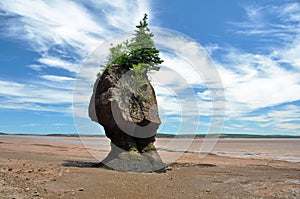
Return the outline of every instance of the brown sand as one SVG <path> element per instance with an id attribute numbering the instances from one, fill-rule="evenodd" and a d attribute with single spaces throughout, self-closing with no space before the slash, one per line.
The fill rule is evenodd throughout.
<path id="1" fill-rule="evenodd" d="M 300 198 L 300 163 L 294 163 L 267 159 L 244 159 L 224 157 L 213 155 L 209 155 L 201 159 L 197 153 L 184 153 L 174 164 L 170 165 L 170 170 L 163 174 L 151 173 L 125 173 L 92 167 L 92 163 L 97 162 L 83 144 L 46 141 L 39 140 L 34 137 L 10 136 L 0 136 L 0 198 L 100 198 Z M 163 151 L 163 156 L 168 157 L 176 155 L 176 153 Z M 108 147 L 104 147 L 101 153 L 105 156 L 108 151 Z M 71 140 L 77 140 L 77 138 L 67 138 Z"/>

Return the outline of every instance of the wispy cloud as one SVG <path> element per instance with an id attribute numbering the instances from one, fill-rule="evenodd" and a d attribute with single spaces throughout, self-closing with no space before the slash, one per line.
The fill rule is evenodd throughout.
<path id="1" fill-rule="evenodd" d="M 74 78 L 62 76 L 50 75 L 43 75 L 40 77 L 46 80 L 57 82 L 72 81 L 73 81 L 76 79 Z"/>
<path id="2" fill-rule="evenodd" d="M 74 97 L 75 104 L 83 104 L 73 109 L 80 117 L 87 117 L 87 109 L 92 89 L 91 85 L 95 79 L 99 64 L 99 58 L 92 60 L 94 65 L 80 69 L 83 59 L 96 47 L 107 39 L 116 34 L 133 29 L 132 24 L 137 24 L 144 13 L 148 13 L 151 21 L 151 12 L 149 2 L 140 0 L 134 1 L 110 0 L 96 1 L 92 0 L 86 1 L 61 1 L 55 0 L 50 2 L 40 0 L 24 2 L 16 1 L 0 2 L 1 13 L 5 13 L 6 21 L 3 27 L 8 37 L 17 38 L 27 42 L 40 56 L 28 67 L 37 72 L 37 81 L 31 81 L 27 83 L 20 83 L 12 81 L 2 81 L 3 88 L 2 93 L 4 97 L 1 108 L 12 109 L 24 109 L 44 111 L 71 112 L 67 110 L 71 105 L 72 99 L 72 82 L 78 72 L 81 83 L 77 84 L 76 91 L 78 95 Z M 213 83 L 213 78 L 208 76 L 206 80 L 199 78 L 198 71 L 181 58 L 162 53 L 164 61 L 164 68 L 169 68 L 169 71 L 160 70 L 160 75 L 164 76 L 163 82 L 168 87 L 182 97 L 174 98 L 174 93 L 168 93 L 156 86 L 160 107 L 170 119 L 175 121 L 192 119 L 193 121 L 201 115 L 211 115 L 211 106 L 207 100 L 209 96 L 205 93 L 207 99 L 197 98 L 192 88 L 207 89 L 204 82 Z M 185 53 L 195 59 L 199 60 L 198 44 L 181 40 L 167 40 L 164 34 L 161 38 L 156 38 L 160 43 L 170 45 L 180 54 Z M 202 59 L 198 64 L 209 69 L 210 65 L 207 60 L 207 55 L 203 54 Z M 62 75 L 58 72 L 49 74 L 47 69 L 62 70 L 68 72 L 68 76 Z M 195 103 L 190 105 L 191 94 L 193 94 Z M 5 85 L 15 85 L 9 89 Z M 202 111 L 199 115 L 198 108 Z M 84 88 L 79 88 L 80 84 Z M 81 79 L 80 75 L 84 75 Z"/>
<path id="3" fill-rule="evenodd" d="M 300 14 L 300 4 L 295 2 L 282 4 L 261 6 L 253 5 L 244 6 L 248 17 L 243 21 L 230 23 L 234 27 L 232 31 L 236 34 L 245 36 L 259 42 L 269 41 L 260 46 L 260 53 L 254 53 L 239 49 L 233 46 L 229 48 L 221 48 L 222 53 L 222 60 L 217 60 L 220 73 L 225 87 L 226 99 L 226 113 L 230 120 L 253 122 L 262 127 L 271 127 L 283 129 L 286 128 L 290 132 L 296 132 L 299 126 L 291 122 L 300 116 L 293 108 L 298 108 L 293 105 L 286 105 L 300 100 L 300 84 L 299 57 L 300 45 L 299 41 L 300 35 L 300 26 L 299 22 Z M 273 107 L 277 107 L 277 110 L 267 111 Z"/>
<path id="4" fill-rule="evenodd" d="M 248 111 L 254 110 L 260 108 L 277 105 L 286 102 L 291 102 L 300 100 L 299 92 L 300 94 L 300 75 L 293 70 L 287 69 L 274 60 L 268 55 L 263 55 L 247 54 L 237 52 L 227 56 L 228 60 L 234 60 L 235 64 L 233 68 L 229 66 L 220 69 L 222 74 L 223 81 L 226 89 L 226 97 L 229 102 L 238 102 L 244 104 Z"/>
<path id="5" fill-rule="evenodd" d="M 43 111 L 60 112 L 69 113 L 71 112 L 70 108 L 72 99 L 72 90 L 66 89 L 61 85 L 61 88 L 45 86 L 46 85 L 35 83 L 37 84 L 24 84 L 11 81 L 0 81 L 0 93 L 1 97 L 0 106 L 1 109 L 7 109 L 30 110 Z"/>
<path id="6" fill-rule="evenodd" d="M 75 99 L 75 103 L 85 103 L 84 109 L 79 110 L 81 116 L 87 117 L 86 107 L 88 103 L 96 73 L 99 69 L 97 59 L 91 60 L 90 67 L 80 68 L 84 60 L 92 50 L 107 39 L 119 33 L 132 29 L 132 24 L 136 24 L 146 11 L 151 16 L 150 2 L 144 0 L 114 1 L 106 0 L 98 1 L 94 0 L 64 1 L 57 0 L 49 1 L 16 1 L 1 1 L 0 5 L 1 29 L 1 36 L 19 39 L 25 42 L 40 55 L 27 67 L 31 68 L 36 75 L 36 79 L 23 82 L 0 80 L 0 92 L 1 96 L 0 109 L 22 109 L 40 111 L 51 111 L 63 113 L 71 113 L 71 106 L 75 76 L 80 71 L 84 75 L 83 88 L 77 88 L 79 97 Z M 295 111 L 299 106 L 289 105 L 296 101 L 300 101 L 300 60 L 299 56 L 300 48 L 300 6 L 296 2 L 262 6 L 256 5 L 245 5 L 246 19 L 242 21 L 229 22 L 233 34 L 250 38 L 258 42 L 265 42 L 260 47 L 259 53 L 248 52 L 233 45 L 224 47 L 220 44 L 212 44 L 205 46 L 208 53 L 212 55 L 217 52 L 221 54 L 222 59 L 213 60 L 217 63 L 219 73 L 225 88 L 227 120 L 242 122 L 251 121 L 262 127 L 270 126 L 295 132 L 299 129 L 299 112 Z M 199 78 L 196 71 L 185 60 L 186 56 L 181 59 L 162 51 L 162 56 L 165 61 L 160 74 L 163 79 L 156 82 L 164 82 L 173 92 L 156 84 L 159 104 L 170 117 L 172 121 L 178 121 L 181 109 L 178 105 L 182 99 L 189 101 L 189 95 L 185 95 L 187 86 L 191 86 L 199 109 L 182 102 L 189 119 L 201 116 L 208 116 L 212 114 L 212 91 L 207 88 L 218 88 L 214 81 L 217 76 L 209 75 L 212 69 L 207 55 L 199 56 L 196 43 L 179 40 L 168 40 L 162 37 L 156 38 L 159 42 L 177 47 L 176 53 L 188 53 L 190 58 L 198 60 L 198 65 L 202 66 L 204 78 Z M 250 130 L 251 128 L 232 122 L 228 129 Z M 174 92 L 181 93 L 183 97 L 179 99 L 175 97 Z M 172 69 L 177 75 L 170 75 L 170 69 Z M 177 81 L 183 77 L 185 82 Z M 90 88 L 89 91 L 80 90 Z M 277 107 L 276 111 L 271 109 Z M 207 126 L 208 122 L 202 124 Z"/>
<path id="7" fill-rule="evenodd" d="M 47 53 L 50 49 L 60 51 L 54 48 L 56 47 L 66 50 L 71 47 L 75 54 L 84 55 L 89 52 L 104 40 L 121 31 L 132 29 L 131 25 L 137 23 L 145 12 L 150 13 L 148 1 L 122 1 L 118 0 L 113 2 L 109 1 L 65 1 L 54 0 L 50 2 L 41 0 L 35 1 L 26 1 L 26 2 L 15 0 L 17 1 L 8 1 L 0 3 L 1 9 L 8 16 L 13 16 L 8 18 L 6 24 L 7 35 L 15 37 L 21 33 L 21 39 L 27 40 L 37 52 Z M 65 53 L 63 50 L 59 52 Z"/>
<path id="8" fill-rule="evenodd" d="M 44 111 L 71 112 L 72 97 L 74 80 L 84 58 L 97 46 L 107 39 L 114 35 L 126 30 L 132 29 L 132 24 L 136 24 L 146 12 L 150 13 L 150 7 L 147 1 L 119 1 L 96 1 L 92 0 L 86 1 L 59 1 L 61 0 L 47 1 L 40 0 L 34 1 L 0 1 L 1 23 L 1 36 L 17 39 L 25 41 L 33 50 L 40 54 L 28 67 L 36 71 L 36 79 L 21 83 L 14 81 L 0 80 L 0 93 L 2 97 L 0 105 L 0 109 L 20 109 Z M 61 69 L 69 73 L 67 77 L 64 73 L 60 74 Z M 50 74 L 48 68 L 54 69 Z"/>
<path id="9" fill-rule="evenodd" d="M 62 123 L 53 123 L 52 126 L 60 127 L 61 126 L 66 126 L 68 124 Z"/>
<path id="10" fill-rule="evenodd" d="M 47 57 L 39 58 L 37 61 L 37 62 L 42 65 L 39 65 L 39 69 L 46 68 L 58 68 L 66 70 L 70 72 L 75 73 L 78 71 L 79 67 L 80 67 L 78 63 L 74 63 L 63 60 L 61 58 L 50 56 Z M 37 68 L 36 64 L 35 67 Z"/>
<path id="11" fill-rule="evenodd" d="M 246 20 L 237 22 L 229 22 L 229 24 L 235 25 L 238 29 L 232 30 L 236 33 L 251 36 L 256 35 L 258 40 L 266 39 L 272 43 L 276 42 L 271 40 L 277 37 L 277 40 L 284 42 L 288 42 L 295 37 L 295 31 L 299 31 L 300 23 L 299 25 L 300 12 L 299 14 L 300 6 L 298 2 L 292 2 L 294 3 L 289 3 L 267 4 L 262 6 L 261 4 L 248 4 L 244 6 L 247 16 Z"/>
<path id="12" fill-rule="evenodd" d="M 280 124 L 276 124 L 275 126 L 281 129 L 282 131 L 282 129 L 286 131 L 291 131 L 298 130 L 295 132 L 299 133 L 300 128 L 300 124 L 290 123 L 278 123 Z"/>
<path id="13" fill-rule="evenodd" d="M 29 123 L 27 124 L 22 125 L 25 127 L 31 127 L 38 126 L 38 124 L 32 123 Z"/>

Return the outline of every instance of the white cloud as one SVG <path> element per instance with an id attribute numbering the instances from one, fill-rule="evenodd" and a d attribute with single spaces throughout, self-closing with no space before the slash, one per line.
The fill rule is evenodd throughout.
<path id="1" fill-rule="evenodd" d="M 283 63 L 289 64 L 299 70 L 298 71 L 299 73 L 300 69 L 300 58 L 299 54 L 300 50 L 300 40 L 299 42 L 300 36 L 300 31 L 299 29 L 299 33 L 297 38 L 295 38 L 294 42 L 282 50 L 280 50 L 277 52 L 276 53 L 281 60 L 279 60 Z"/>
<path id="2" fill-rule="evenodd" d="M 21 33 L 21 37 L 29 42 L 37 52 L 47 52 L 53 45 L 70 46 L 80 54 L 84 55 L 89 52 L 104 40 L 121 31 L 132 29 L 132 24 L 136 24 L 142 17 L 145 12 L 150 13 L 148 1 L 124 1 L 120 0 L 114 1 L 76 1 L 59 1 L 61 0 L 45 1 L 40 0 L 34 1 L 6 1 L 0 3 L 1 8 L 9 15 L 15 16 L 14 20 L 10 19 L 7 23 L 8 35 L 16 36 Z M 90 7 L 85 7 L 88 3 Z"/>
<path id="3" fill-rule="evenodd" d="M 46 67 L 60 68 L 66 70 L 70 72 L 76 73 L 78 70 L 80 65 L 72 63 L 59 59 L 61 58 L 55 57 L 50 56 L 48 57 L 39 58 L 37 61 L 41 64 L 42 64 L 41 68 Z"/>
<path id="4" fill-rule="evenodd" d="M 206 90 L 203 92 L 197 92 L 198 97 L 203 100 L 209 100 L 210 102 L 211 98 L 211 90 Z"/>
<path id="5" fill-rule="evenodd" d="M 270 122 L 270 119 L 268 118 L 264 115 L 260 115 L 256 116 L 249 116 L 239 117 L 238 120 L 241 121 L 260 122 Z"/>
<path id="6" fill-rule="evenodd" d="M 51 75 L 42 75 L 41 78 L 51 81 L 58 82 L 70 81 L 74 81 L 76 79 L 74 78 L 61 76 Z"/>
<path id="7" fill-rule="evenodd" d="M 59 112 L 70 113 L 70 108 L 72 100 L 72 91 L 64 88 L 52 88 L 41 84 L 37 84 L 31 85 L 18 83 L 11 81 L 0 81 L 0 94 L 2 98 L 0 102 L 0 109 L 7 109 L 30 110 Z M 63 107 L 60 105 L 64 105 Z"/>
<path id="8" fill-rule="evenodd" d="M 75 2 L 67 1 L 54 1 L 50 2 L 44 1 L 31 1 L 23 3 L 19 1 L 0 3 L 1 8 L 9 15 L 13 15 L 18 16 L 11 20 L 7 20 L 7 31 L 9 36 L 14 37 L 21 35 L 20 39 L 27 41 L 32 46 L 34 50 L 40 53 L 41 57 L 36 59 L 36 63 L 32 63 L 29 67 L 39 72 L 43 71 L 47 68 L 59 69 L 63 69 L 70 72 L 70 76 L 66 77 L 59 74 L 48 74 L 38 75 L 42 81 L 30 83 L 32 87 L 14 82 L 5 82 L 9 84 L 13 83 L 18 85 L 9 90 L 5 88 L 2 92 L 6 97 L 3 102 L 8 106 L 0 106 L 0 108 L 21 108 L 33 110 L 57 111 L 61 113 L 62 109 L 55 105 L 67 104 L 69 105 L 72 100 L 71 90 L 72 86 L 72 81 L 76 72 L 80 71 L 77 82 L 76 93 L 74 101 L 78 106 L 74 108 L 74 112 L 83 117 L 87 117 L 87 107 L 92 89 L 91 84 L 95 81 L 96 74 L 99 69 L 99 56 L 93 60 L 87 60 L 85 64 L 90 61 L 89 66 L 80 69 L 80 65 L 82 58 L 106 39 L 122 31 L 133 29 L 132 24 L 136 24 L 142 18 L 144 13 L 149 13 L 151 23 L 151 12 L 149 2 L 140 0 L 136 1 L 94 1 L 92 0 Z M 191 99 L 189 97 L 192 91 L 192 86 L 200 88 L 205 87 L 204 80 L 198 76 L 199 72 L 187 62 L 183 60 L 188 57 L 178 58 L 162 54 L 165 61 L 164 65 L 174 72 L 170 75 L 170 71 L 166 71 L 163 80 L 180 98 L 172 98 L 171 93 L 159 92 L 158 99 L 160 105 L 172 120 L 177 120 L 181 111 L 180 103 L 184 108 L 184 117 L 194 118 L 199 116 L 197 99 L 195 95 L 195 104 L 190 104 Z M 191 42 L 185 42 L 180 39 L 167 42 L 164 34 L 162 38 L 156 38 L 158 42 L 170 45 L 173 49 L 177 49 L 178 53 L 187 53 L 195 59 L 199 59 L 199 53 L 203 55 L 199 64 L 204 67 L 202 73 L 209 65 L 204 52 L 199 52 L 198 44 Z M 202 115 L 209 115 L 210 106 L 204 105 L 204 100 L 201 107 Z M 84 5 L 92 3 L 93 9 L 91 10 Z M 188 86 L 190 90 L 189 96 L 185 96 Z M 164 69 L 159 73 L 164 75 Z M 64 12 L 67 7 L 68 12 Z"/>
<path id="9" fill-rule="evenodd" d="M 20 83 L 13 81 L 0 81 L 0 93 L 3 98 L 0 104 L 0 109 L 21 109 L 66 112 L 70 112 L 74 76 L 80 70 L 79 78 L 84 78 L 77 90 L 78 96 L 74 102 L 87 104 L 92 90 L 90 84 L 94 82 L 96 73 L 99 69 L 98 65 L 92 65 L 80 69 L 83 58 L 89 54 L 93 49 L 107 39 L 120 32 L 133 29 L 132 24 L 136 24 L 146 12 L 151 14 L 149 2 L 140 0 L 127 2 L 120 0 L 112 1 L 106 0 L 98 1 L 94 0 L 84 1 L 21 1 L 0 1 L 1 12 L 4 17 L 12 16 L 6 21 L 2 32 L 6 32 L 6 36 L 25 40 L 41 55 L 29 67 L 37 71 L 37 76 L 41 81 L 29 81 L 25 83 Z M 217 51 L 227 52 L 224 57 L 226 62 L 218 61 L 218 70 L 223 82 L 226 94 L 226 113 L 229 119 L 235 119 L 255 121 L 260 125 L 273 125 L 279 128 L 297 129 L 293 122 L 300 114 L 287 107 L 274 111 L 261 112 L 254 116 L 250 114 L 254 111 L 300 100 L 300 62 L 299 58 L 300 44 L 300 30 L 298 22 L 300 18 L 300 6 L 296 3 L 289 3 L 276 6 L 267 6 L 263 7 L 251 6 L 246 7 L 247 21 L 230 23 L 236 27 L 235 33 L 250 37 L 254 37 L 259 41 L 264 39 L 269 41 L 269 45 L 263 49 L 271 53 L 256 54 L 233 48 L 222 49 L 219 44 L 212 44 L 205 47 L 209 54 Z M 184 100 L 188 102 L 190 95 L 185 96 L 187 87 L 205 89 L 196 96 L 198 109 L 196 113 L 195 107 L 187 103 L 182 103 L 187 113 L 194 118 L 200 109 L 201 115 L 211 115 L 212 109 L 211 98 L 213 93 L 205 88 L 215 88 L 220 89 L 222 85 L 214 82 L 218 77 L 214 72 L 209 58 L 204 50 L 199 50 L 199 45 L 194 42 L 187 42 L 180 39 L 171 39 L 162 33 L 160 37 L 155 36 L 156 42 L 176 49 L 174 53 L 188 55 L 181 57 L 175 56 L 162 52 L 165 67 L 160 72 L 160 80 L 153 79 L 170 87 L 172 92 L 168 92 L 158 86 L 156 87 L 159 103 L 169 115 L 178 115 L 179 110 L 178 101 Z M 69 76 L 45 73 L 47 68 L 56 69 L 63 69 L 69 72 Z M 201 72 L 185 60 L 196 60 L 196 67 L 200 66 Z M 81 106 L 81 115 L 87 117 L 86 106 Z M 180 94 L 181 98 L 175 98 L 173 91 Z M 94 64 L 99 62 L 95 59 L 90 62 Z M 277 20 L 266 20 L 275 16 Z M 216 108 L 221 107 L 225 104 L 219 103 Z M 174 75 L 169 75 L 172 68 Z M 85 5 L 92 3 L 91 8 Z"/>
<path id="10" fill-rule="evenodd" d="M 283 20 L 287 22 L 299 22 L 300 18 L 300 12 L 299 14 L 300 7 L 299 3 L 293 2 L 294 3 L 289 3 L 284 6 L 284 7 L 279 9 L 275 9 L 275 11 L 279 12 L 279 17 Z"/>
<path id="11" fill-rule="evenodd" d="M 278 123 L 280 124 L 276 124 L 275 126 L 281 129 L 288 131 L 299 130 L 297 131 L 299 134 L 300 128 L 300 124 L 290 123 Z"/>
<path id="12" fill-rule="evenodd" d="M 219 45 L 214 43 L 215 44 L 211 44 L 204 46 L 205 50 L 207 51 L 209 55 L 211 55 L 216 51 L 220 49 L 220 46 Z"/>
<path id="13" fill-rule="evenodd" d="M 206 87 L 205 82 L 202 77 L 200 72 L 190 63 L 182 58 L 183 57 L 169 55 L 164 53 L 161 53 L 161 58 L 165 61 L 161 64 L 167 68 L 162 68 L 162 72 L 161 70 L 160 73 L 157 78 L 162 77 L 160 81 L 163 81 L 164 84 L 178 84 L 178 89 L 181 85 L 175 82 L 179 82 L 178 78 L 179 78 L 183 81 L 185 81 L 185 84 L 193 85 L 195 87 Z M 182 47 L 185 45 L 181 45 Z"/>
<path id="14" fill-rule="evenodd" d="M 2 97 L 0 105 L 0 109 L 20 109 L 44 111 L 71 112 L 74 77 L 80 68 L 80 64 L 84 58 L 97 46 L 107 39 L 123 31 L 133 29 L 132 24 L 136 24 L 143 16 L 144 13 L 151 14 L 150 7 L 147 1 L 138 0 L 124 1 L 96 1 L 92 0 L 88 1 L 62 1 L 58 0 L 48 1 L 38 0 L 25 2 L 18 0 L 10 1 L 0 2 L 1 15 L 7 19 L 1 27 L 2 36 L 18 39 L 25 41 L 31 46 L 33 50 L 39 53 L 40 57 L 36 58 L 35 63 L 30 64 L 28 67 L 38 72 L 36 80 L 30 80 L 24 83 L 19 83 L 15 81 L 0 81 L 0 93 Z M 63 75 L 57 69 L 63 69 L 69 72 L 69 76 Z M 99 66 L 97 64 L 91 71 L 95 77 Z M 47 68 L 51 68 L 51 74 L 48 74 Z"/>
<path id="15" fill-rule="evenodd" d="M 137 24 L 142 17 L 143 17 L 144 13 L 150 13 L 150 6 L 147 1 L 139 0 L 136 1 L 132 0 L 129 1 L 117 0 L 114 1 L 106 0 L 101 1 L 101 3 L 98 1 L 94 0 L 91 2 L 93 2 L 97 5 L 98 3 L 98 7 L 102 7 L 102 9 L 105 14 L 106 20 L 107 18 L 107 23 L 112 25 L 113 26 L 123 30 L 129 30 L 133 29 L 132 24 Z M 119 9 L 122 8 L 124 9 Z"/>
<path id="16" fill-rule="evenodd" d="M 249 123 L 256 124 L 255 128 L 260 127 L 262 132 L 264 128 L 265 129 L 272 129 L 272 131 L 279 132 L 285 131 L 289 133 L 295 133 L 295 134 L 299 133 L 300 113 L 300 106 L 296 105 L 282 105 L 275 108 L 270 108 L 266 110 L 262 111 L 258 111 L 254 113 L 248 114 L 244 114 L 244 116 L 235 117 L 232 121 L 235 121 L 227 128 L 230 129 L 237 130 L 244 129 L 243 127 L 251 126 L 251 124 Z"/>
<path id="17" fill-rule="evenodd" d="M 271 54 L 254 54 L 240 51 L 236 49 L 229 49 L 229 52 L 225 58 L 229 62 L 220 64 L 219 67 L 223 82 L 226 89 L 226 97 L 229 103 L 238 103 L 244 105 L 244 110 L 239 110 L 242 112 L 249 112 L 260 108 L 277 105 L 282 103 L 300 100 L 300 75 L 298 70 L 299 64 L 299 58 L 298 54 L 300 46 L 296 39 L 290 46 L 290 41 L 284 44 L 284 48 L 283 50 L 279 47 L 275 49 L 271 42 L 270 48 L 266 47 L 265 50 L 270 50 Z M 250 30 L 260 29 L 263 31 L 270 31 L 266 25 L 269 25 L 265 20 L 265 15 L 270 14 L 269 8 L 276 13 L 281 13 L 280 17 L 289 16 L 290 20 L 295 18 L 296 12 L 286 12 L 291 9 L 300 11 L 299 5 L 292 4 L 288 4 L 282 7 L 255 7 L 257 8 L 246 7 L 249 19 L 249 21 L 245 22 Z M 288 30 L 300 36 L 300 29 L 295 27 L 292 29 Z M 278 29 L 279 32 L 289 35 L 284 30 Z M 235 24 L 242 28 L 245 25 Z M 271 35 L 272 39 L 277 35 Z M 290 67 L 285 67 L 287 63 Z M 300 16 L 300 12 L 296 14 Z M 237 110 L 231 111 L 233 112 L 239 111 Z"/>
<path id="18" fill-rule="evenodd" d="M 40 105 L 32 103 L 27 103 L 26 101 L 20 102 L 14 102 L 12 99 L 11 101 L 5 100 L 1 100 L 0 103 L 0 109 L 13 110 L 26 110 L 37 111 L 50 112 L 54 112 L 59 113 L 70 116 L 72 115 L 71 108 L 71 106 L 69 106 L 65 105 L 64 107 L 60 106 L 55 106 L 46 104 L 42 105 Z"/>
<path id="19" fill-rule="evenodd" d="M 300 120 L 300 106 L 292 105 L 287 105 L 281 108 L 276 110 L 272 110 L 267 113 L 268 116 L 271 117 L 275 117 L 288 118 Z"/>
<path id="20" fill-rule="evenodd" d="M 288 129 L 289 130 L 299 130 L 297 124 L 299 124 L 300 122 L 300 106 L 292 105 L 287 105 L 274 110 L 268 111 L 265 115 L 265 117 L 269 119 L 269 122 L 265 124 L 268 126 L 270 125 L 274 125 L 279 128 L 283 128 L 285 126 L 289 126 Z"/>
<path id="21" fill-rule="evenodd" d="M 235 26 L 234 33 L 242 35 L 258 42 L 263 42 L 268 41 L 265 46 L 260 46 L 260 53 L 253 53 L 240 50 L 234 47 L 219 48 L 223 51 L 222 59 L 218 61 L 218 68 L 225 88 L 226 100 L 226 114 L 229 120 L 247 122 L 245 123 L 253 122 L 262 127 L 271 127 L 283 129 L 286 128 L 291 133 L 295 132 L 298 126 L 293 123 L 299 123 L 299 113 L 293 110 L 299 108 L 292 105 L 282 105 L 292 103 L 300 100 L 300 73 L 299 61 L 300 42 L 299 44 L 300 32 L 299 20 L 300 14 L 300 6 L 296 3 L 287 3 L 287 4 L 260 6 L 246 6 L 247 15 L 247 19 L 241 22 L 230 23 Z M 272 107 L 276 107 L 276 110 L 269 111 Z M 236 127 L 237 131 L 242 128 Z M 233 130 L 236 126 L 231 126 Z"/>
<path id="22" fill-rule="evenodd" d="M 38 124 L 32 123 L 29 123 L 27 124 L 22 125 L 25 127 L 31 127 L 38 126 Z"/>
<path id="23" fill-rule="evenodd" d="M 228 24 L 232 24 L 239 28 L 234 30 L 236 33 L 249 36 L 257 36 L 257 40 L 264 41 L 262 40 L 268 41 L 269 45 L 274 45 L 274 43 L 290 42 L 290 41 L 295 39 L 295 31 L 299 31 L 300 26 L 299 22 L 300 14 L 300 5 L 296 1 L 291 3 L 273 4 L 266 4 L 263 6 L 260 4 L 252 5 L 248 5 L 244 6 L 247 16 L 246 20 L 238 22 L 231 22 Z"/>
<path id="24" fill-rule="evenodd" d="M 68 124 L 62 123 L 53 123 L 52 126 L 60 127 L 61 126 L 66 126 Z"/>
<path id="25" fill-rule="evenodd" d="M 48 67 L 62 68 L 74 73 L 79 69 L 79 64 L 85 56 L 86 56 L 97 46 L 110 37 L 121 32 L 133 29 L 132 24 L 136 24 L 143 16 L 144 13 L 150 13 L 150 7 L 147 1 L 112 1 L 78 1 L 76 2 L 67 0 L 63 1 L 58 0 L 48 1 L 39 0 L 35 1 L 17 1 L 10 1 L 0 2 L 1 13 L 6 13 L 7 20 L 3 24 L 2 36 L 10 37 L 26 41 L 34 50 L 40 53 L 41 57 L 36 60 L 39 64 L 32 63 L 31 68 L 37 70 L 42 70 Z"/>

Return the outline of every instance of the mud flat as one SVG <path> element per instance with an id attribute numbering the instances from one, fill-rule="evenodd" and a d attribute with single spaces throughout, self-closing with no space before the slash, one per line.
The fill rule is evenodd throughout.
<path id="1" fill-rule="evenodd" d="M 28 136 L 14 136 L 0 135 L 0 198 L 138 198 L 300 198 L 300 164 L 297 160 L 299 153 L 298 147 L 300 140 L 259 140 L 237 139 L 219 140 L 213 151 L 204 157 L 197 153 L 198 147 L 201 140 L 194 141 L 185 152 L 179 147 L 175 148 L 165 144 L 171 141 L 165 138 L 157 140 L 157 147 L 163 149 L 159 152 L 164 161 L 170 163 L 167 173 L 124 173 L 95 167 L 96 163 L 109 152 L 109 141 L 104 138 L 83 138 Z M 280 158 L 281 156 L 286 157 L 287 154 L 288 159 Z M 237 154 L 232 156 L 231 152 Z M 290 156 L 295 159 L 290 160 Z"/>

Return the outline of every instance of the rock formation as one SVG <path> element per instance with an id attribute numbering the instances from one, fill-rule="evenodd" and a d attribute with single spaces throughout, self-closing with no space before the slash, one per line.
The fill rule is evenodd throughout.
<path id="1" fill-rule="evenodd" d="M 134 79 L 135 75 L 134 71 L 129 70 L 124 67 L 117 65 L 112 65 L 105 70 L 101 76 L 95 83 L 93 95 L 90 102 L 89 111 L 90 118 L 104 127 L 106 136 L 111 139 L 111 152 L 101 163 L 104 167 L 121 171 L 140 172 L 165 172 L 165 166 L 156 150 L 154 145 L 156 132 L 161 122 L 158 113 L 157 103 L 155 93 L 153 88 L 149 81 L 142 82 L 138 82 Z M 144 78 L 148 80 L 146 73 Z"/>

